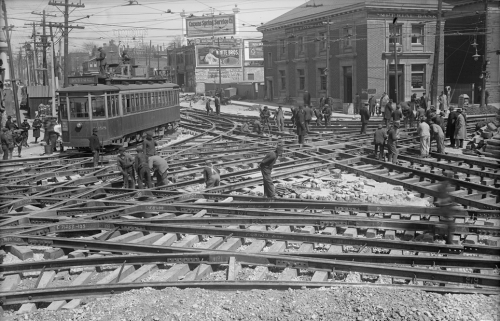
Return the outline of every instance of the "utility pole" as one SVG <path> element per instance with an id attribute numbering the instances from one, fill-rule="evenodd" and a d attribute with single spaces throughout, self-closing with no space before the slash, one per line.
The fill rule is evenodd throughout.
<path id="1" fill-rule="evenodd" d="M 435 104 L 438 93 L 439 68 L 440 55 L 441 37 L 441 31 L 442 9 L 442 0 L 438 0 L 438 10 L 436 26 L 435 45 L 433 64 L 432 74 L 431 79 L 431 92 L 430 94 L 431 104 Z"/>
<path id="2" fill-rule="evenodd" d="M 14 107 L 16 114 L 17 123 L 20 128 L 21 125 L 21 118 L 18 100 L 17 88 L 14 65 L 13 62 L 13 58 L 10 38 L 10 34 L 9 32 L 11 28 L 8 24 L 7 13 L 6 7 L 5 0 L 2 0 L 2 8 L 4 15 L 5 28 L 5 32 L 7 40 L 9 61 L 10 77 L 11 84 L 12 88 Z"/>
<path id="3" fill-rule="evenodd" d="M 222 93 L 221 84 L 221 52 L 220 41 L 220 37 L 218 37 L 218 42 L 219 56 L 218 63 L 219 81 L 219 88 L 220 92 L 221 94 Z"/>
<path id="4" fill-rule="evenodd" d="M 329 70 L 330 46 L 330 17 L 328 17 L 327 22 L 327 37 L 326 42 L 327 40 L 326 55 L 326 70 L 325 74 L 326 78 L 326 98 L 328 102 L 328 100 L 330 96 L 330 83 Z"/>
<path id="5" fill-rule="evenodd" d="M 32 23 L 33 29 L 32 35 L 33 41 L 33 49 L 34 58 L 33 60 L 34 64 L 34 68 L 35 78 L 34 76 L 35 81 L 35 85 L 37 85 L 41 82 L 39 82 L 38 68 L 38 52 L 36 42 L 36 33 L 35 24 L 34 22 Z"/>
<path id="6" fill-rule="evenodd" d="M 82 8 L 86 6 L 80 3 L 76 4 L 72 3 L 70 5 L 69 0 L 65 0 L 65 2 L 50 1 L 48 5 L 57 6 L 55 7 L 64 6 L 64 22 L 63 33 L 65 41 L 64 44 L 64 87 L 68 87 L 68 75 L 70 67 L 69 65 L 70 61 L 69 56 L 69 29 L 84 29 L 84 27 L 78 26 L 69 26 L 69 7 Z"/>
<path id="7" fill-rule="evenodd" d="M 398 65 L 397 44 L 397 39 L 399 35 L 395 32 L 397 32 L 396 24 L 396 20 L 394 20 L 393 25 L 393 29 L 394 33 L 393 37 L 394 41 L 393 43 L 394 49 L 394 62 L 395 82 L 394 80 L 395 86 L 395 100 L 394 102 L 397 106 L 399 99 L 399 90 Z"/>
<path id="8" fill-rule="evenodd" d="M 51 17 L 56 17 L 56 15 L 50 14 L 46 14 L 45 10 L 44 9 L 42 13 L 32 12 L 32 14 L 37 15 L 41 15 L 42 17 L 42 22 L 40 26 L 42 26 L 43 30 L 42 35 L 42 45 L 43 49 L 42 58 L 43 73 L 43 77 L 42 81 L 43 85 L 47 85 L 48 81 L 47 59 L 46 51 L 47 45 L 46 25 L 47 27 L 46 18 L 46 17 L 50 16 Z"/>
<path id="9" fill-rule="evenodd" d="M 485 9 L 485 17 L 484 22 L 485 26 L 484 39 L 484 45 L 483 64 L 481 72 L 482 78 L 481 100 L 481 107 L 486 107 L 486 88 L 488 73 L 486 72 L 487 66 L 487 57 L 488 51 L 487 51 L 488 23 L 488 0 L 484 0 Z"/>

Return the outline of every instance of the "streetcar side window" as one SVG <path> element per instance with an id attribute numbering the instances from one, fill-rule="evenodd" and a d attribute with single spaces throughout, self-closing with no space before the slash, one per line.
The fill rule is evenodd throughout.
<path id="1" fill-rule="evenodd" d="M 89 118 L 89 107 L 88 98 L 86 97 L 71 97 L 69 98 L 70 106 L 70 116 L 72 119 L 75 118 Z"/>
<path id="2" fill-rule="evenodd" d="M 102 118 L 106 116 L 105 113 L 105 104 L 104 97 L 102 96 L 98 96 L 96 97 L 92 97 L 92 117 L 95 118 Z"/>
<path id="3" fill-rule="evenodd" d="M 140 106 L 141 106 L 139 94 L 135 94 L 135 105 L 134 112 L 136 112 L 140 111 Z"/>
<path id="4" fill-rule="evenodd" d="M 62 119 L 68 119 L 67 104 L 66 100 L 66 96 L 60 96 L 59 99 L 59 108 L 60 114 Z"/>
<path id="5" fill-rule="evenodd" d="M 167 91 L 167 105 L 170 106 L 171 104 L 171 91 Z"/>
<path id="6" fill-rule="evenodd" d="M 160 107 L 161 107 L 161 92 L 157 92 L 157 106 Z"/>

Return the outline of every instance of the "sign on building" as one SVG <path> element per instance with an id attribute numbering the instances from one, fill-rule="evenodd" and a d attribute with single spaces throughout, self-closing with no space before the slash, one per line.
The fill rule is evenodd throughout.
<path id="1" fill-rule="evenodd" d="M 187 39 L 188 45 L 206 45 L 211 46 L 209 45 L 215 46 L 213 45 L 228 47 L 241 47 L 242 39 L 240 38 L 235 38 L 232 36 L 230 37 L 215 37 L 213 40 L 210 36 L 210 38 L 199 38 Z"/>
<path id="2" fill-rule="evenodd" d="M 219 59 L 220 61 L 220 66 L 225 68 L 230 67 L 242 67 L 241 58 L 241 49 L 221 49 L 213 47 L 204 47 L 196 46 L 196 67 L 219 67 Z"/>
<path id="3" fill-rule="evenodd" d="M 236 34 L 236 30 L 235 15 L 233 14 L 231 15 L 223 15 L 200 17 L 186 18 L 186 33 L 188 38 L 195 37 L 220 36 L 218 35 L 232 35 Z"/>
<path id="4" fill-rule="evenodd" d="M 264 59 L 263 49 L 263 45 L 262 41 L 258 40 L 245 40 L 244 42 L 244 46 L 245 60 L 251 61 L 262 60 Z"/>
<path id="5" fill-rule="evenodd" d="M 197 69 L 195 73 L 196 81 L 198 83 L 219 83 L 219 72 L 218 68 L 206 68 L 204 69 Z M 239 82 L 243 81 L 243 73 L 241 68 L 228 68 L 224 69 L 221 69 L 221 82 L 224 83 Z"/>

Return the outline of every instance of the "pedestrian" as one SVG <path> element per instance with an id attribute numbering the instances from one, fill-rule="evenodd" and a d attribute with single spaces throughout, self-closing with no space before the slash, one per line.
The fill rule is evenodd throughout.
<path id="1" fill-rule="evenodd" d="M 28 142 L 27 144 L 29 133 L 30 132 L 28 132 L 31 128 L 30 124 L 29 124 L 27 119 L 25 118 L 23 122 L 22 124 L 21 122 L 20 130 L 21 128 L 22 132 L 21 134 L 23 138 L 22 145 L 25 147 L 29 147 Z"/>
<path id="2" fill-rule="evenodd" d="M 214 102 L 216 110 L 216 114 L 219 115 L 220 115 L 220 98 L 216 95 L 212 98 L 214 98 Z"/>
<path id="3" fill-rule="evenodd" d="M 458 107 L 457 112 L 457 118 L 455 124 L 455 131 L 454 135 L 455 143 L 455 147 L 456 149 L 461 148 L 463 148 L 463 142 L 466 137 L 466 123 L 464 115 L 462 113 L 462 109 Z"/>
<path id="4" fill-rule="evenodd" d="M 427 123 L 430 125 L 432 118 L 436 117 L 437 113 L 436 111 L 436 107 L 433 105 L 431 105 L 427 110 L 425 113 L 425 116 L 427 120 Z"/>
<path id="5" fill-rule="evenodd" d="M 418 127 L 417 132 L 420 138 L 420 153 L 422 158 L 426 158 L 429 156 L 430 142 L 430 129 L 429 125 L 425 122 L 425 117 L 421 117 L 423 118 L 420 118 L 420 123 Z"/>
<path id="6" fill-rule="evenodd" d="M 437 113 L 435 117 L 432 119 L 434 119 L 436 124 L 442 128 L 443 133 L 445 132 L 444 117 L 445 112 L 441 111 L 442 112 Z"/>
<path id="7" fill-rule="evenodd" d="M 326 100 L 324 95 L 323 94 L 320 98 L 319 103 L 319 108 L 322 109 L 324 105 Z"/>
<path id="8" fill-rule="evenodd" d="M 137 173 L 137 181 L 139 189 L 143 189 L 145 183 L 148 188 L 152 188 L 152 180 L 147 156 L 144 152 L 142 146 L 138 146 L 136 150 L 137 152 L 134 161 L 135 172 Z"/>
<path id="9" fill-rule="evenodd" d="M 384 129 L 382 124 L 379 124 L 377 129 L 374 134 L 374 148 L 375 156 L 378 160 L 385 161 L 384 151 L 385 147 L 385 143 L 387 139 L 387 131 Z"/>
<path id="10" fill-rule="evenodd" d="M 35 143 L 37 143 L 37 141 L 40 136 L 40 130 L 42 126 L 42 123 L 38 116 L 37 115 L 33 123 L 33 136 L 35 139 Z"/>
<path id="11" fill-rule="evenodd" d="M 127 189 L 130 188 L 135 190 L 135 183 L 134 162 L 134 158 L 130 154 L 126 152 L 124 147 L 120 147 L 119 150 L 118 161 L 117 159 L 118 166 L 122 174 L 123 178 L 123 187 Z M 129 186 L 129 179 L 132 182 Z"/>
<path id="12" fill-rule="evenodd" d="M 361 101 L 360 95 L 357 93 L 356 92 L 355 99 L 354 114 L 359 114 L 361 107 L 362 102 Z"/>
<path id="13" fill-rule="evenodd" d="M 392 111 L 391 117 L 393 121 L 399 121 L 403 118 L 403 114 L 401 110 L 401 106 L 402 105 L 398 104 L 395 111 L 394 109 L 393 113 Z"/>
<path id="14" fill-rule="evenodd" d="M 419 121 L 420 121 L 421 118 L 425 118 L 426 111 L 425 110 L 425 109 L 418 104 L 417 105 L 416 120 Z"/>
<path id="15" fill-rule="evenodd" d="M 325 127 L 329 126 L 331 123 L 331 119 L 332 111 L 331 107 L 327 104 L 325 104 L 323 109 L 322 111 Z"/>
<path id="16" fill-rule="evenodd" d="M 295 119 L 297 108 L 296 110 L 295 106 L 291 106 L 290 109 L 292 114 L 291 121 L 292 127 L 295 127 Z"/>
<path id="17" fill-rule="evenodd" d="M 410 107 L 408 102 L 401 102 L 400 105 L 403 118 L 403 122 L 404 126 L 405 129 L 410 128 L 412 127 L 413 123 L 413 117 L 412 119 L 413 114 Z"/>
<path id="18" fill-rule="evenodd" d="M 306 105 L 304 109 L 305 115 L 305 123 L 306 133 L 309 134 L 310 132 L 310 123 L 312 119 L 313 113 L 313 112 L 310 106 L 308 105 Z"/>
<path id="19" fill-rule="evenodd" d="M 15 128 L 14 124 L 12 120 L 12 116 L 8 116 L 7 119 L 7 120 L 5 124 L 5 128 L 8 128 L 10 130 L 16 129 Z"/>
<path id="20" fill-rule="evenodd" d="M 417 94 L 415 93 L 413 93 L 411 97 L 411 101 L 412 103 L 416 103 L 417 98 Z"/>
<path id="21" fill-rule="evenodd" d="M 298 144 L 304 144 L 304 137 L 307 132 L 306 121 L 305 122 L 306 117 L 306 113 L 302 106 L 303 105 L 300 105 L 295 117 L 296 125 L 296 131 L 298 138 Z"/>
<path id="22" fill-rule="evenodd" d="M 264 107 L 260 114 L 261 120 L 261 124 L 264 130 L 267 128 L 268 132 L 269 135 L 270 133 L 270 118 L 271 114 L 268 108 L 268 106 L 264 106 Z"/>
<path id="23" fill-rule="evenodd" d="M 23 145 L 24 138 L 22 130 L 13 130 L 12 133 L 12 135 L 14 143 L 14 147 L 17 147 L 18 155 L 19 159 L 21 156 L 21 152 Z"/>
<path id="24" fill-rule="evenodd" d="M 8 127 L 4 127 L 3 129 L 2 127 L 2 134 L 0 138 L 3 154 L 3 160 L 7 160 L 12 159 L 12 155 L 14 147 L 14 142 L 12 134 Z"/>
<path id="25" fill-rule="evenodd" d="M 261 122 L 259 120 L 255 120 L 253 124 L 253 131 L 260 135 L 261 133 L 262 135 L 262 129 Z"/>
<path id="26" fill-rule="evenodd" d="M 306 89 L 303 94 L 303 102 L 304 106 L 309 106 L 311 102 L 311 95 Z"/>
<path id="27" fill-rule="evenodd" d="M 426 93 L 424 92 L 421 97 L 420 100 L 420 105 L 426 112 L 428 107 L 427 104 L 427 100 Z"/>
<path id="28" fill-rule="evenodd" d="M 93 134 L 90 136 L 89 141 L 89 145 L 90 149 L 93 154 L 93 163 L 94 167 L 98 167 L 99 155 L 99 151 L 101 147 L 101 146 L 98 135 L 97 136 L 98 130 L 97 128 L 93 128 Z"/>
<path id="29" fill-rule="evenodd" d="M 455 147 L 455 130 L 456 122 L 458 115 L 459 114 L 455 111 L 453 106 L 450 106 L 450 114 L 448 115 L 446 129 L 446 137 L 450 139 L 450 143 L 449 147 Z"/>
<path id="30" fill-rule="evenodd" d="M 314 112 L 316 119 L 316 125 L 319 126 L 321 125 L 322 117 L 323 119 L 322 115 L 321 110 L 322 109 L 314 107 L 316 108 L 314 108 Z"/>
<path id="31" fill-rule="evenodd" d="M 156 178 L 157 182 L 156 186 L 162 186 L 167 185 L 168 181 L 167 179 L 168 173 L 168 164 L 166 160 L 161 157 L 157 155 L 155 155 L 148 158 L 148 167 L 154 170 L 154 175 Z"/>
<path id="32" fill-rule="evenodd" d="M 379 102 L 380 108 L 385 108 L 386 104 L 389 102 L 389 98 L 387 94 L 385 93 L 387 92 L 384 92 L 381 97 Z"/>
<path id="33" fill-rule="evenodd" d="M 388 128 L 392 117 L 392 99 L 388 99 L 390 100 L 385 104 L 384 109 L 384 122 L 386 127 Z"/>
<path id="34" fill-rule="evenodd" d="M 156 155 L 156 150 L 157 142 L 154 141 L 153 137 L 153 133 L 149 131 L 149 132 L 146 133 L 146 136 L 144 140 L 143 141 L 143 148 L 144 152 L 148 157 Z"/>
<path id="35" fill-rule="evenodd" d="M 445 149 L 445 145 L 444 140 L 445 140 L 445 136 L 443 132 L 442 127 L 437 124 L 436 119 L 435 117 L 431 122 L 431 126 L 430 128 L 433 139 L 436 140 L 437 149 L 437 153 L 442 154 L 444 154 Z"/>
<path id="36" fill-rule="evenodd" d="M 359 113 L 361 116 L 361 134 L 366 134 L 366 128 L 370 118 L 370 113 L 367 108 L 363 106 L 360 110 Z"/>
<path id="37" fill-rule="evenodd" d="M 377 102 L 374 96 L 375 95 L 371 95 L 371 96 L 368 102 L 369 106 L 369 112 L 371 116 L 374 116 L 376 111 L 376 106 Z"/>
<path id="38" fill-rule="evenodd" d="M 210 105 L 211 100 L 212 99 L 208 98 L 206 100 L 206 105 L 207 117 L 212 111 L 213 113 L 213 110 Z"/>
<path id="39" fill-rule="evenodd" d="M 282 106 L 279 106 L 275 113 L 274 117 L 277 125 L 277 128 L 279 132 L 283 132 L 284 130 L 284 112 L 282 108 Z"/>
<path id="40" fill-rule="evenodd" d="M 206 165 L 203 170 L 204 181 L 206 185 L 206 188 L 210 188 L 218 186 L 220 186 L 220 173 L 218 169 L 214 168 L 212 161 L 208 160 L 204 163 L 206 163 Z"/>
<path id="41" fill-rule="evenodd" d="M 398 156 L 397 143 L 399 136 L 398 130 L 399 130 L 400 123 L 399 121 L 395 121 L 389 130 L 387 136 L 388 157 L 388 161 L 392 162 L 394 164 L 398 164 L 397 161 Z"/>
<path id="42" fill-rule="evenodd" d="M 106 53 L 101 46 L 98 48 L 99 54 L 98 58 L 97 56 L 95 60 L 99 62 L 99 66 L 100 74 L 105 75 L 106 73 L 106 68 L 107 64 L 106 59 Z"/>
<path id="43" fill-rule="evenodd" d="M 439 97 L 438 98 L 439 106 L 439 110 L 442 111 L 446 111 L 448 108 L 448 104 L 447 100 L 448 98 L 444 93 L 444 91 L 441 91 L 441 93 Z"/>
<path id="44" fill-rule="evenodd" d="M 268 198 L 275 198 L 275 192 L 272 177 L 272 170 L 275 163 L 279 156 L 281 156 L 284 148 L 280 145 L 278 145 L 275 151 L 269 152 L 260 163 L 259 166 L 260 167 L 263 179 L 264 196 Z"/>

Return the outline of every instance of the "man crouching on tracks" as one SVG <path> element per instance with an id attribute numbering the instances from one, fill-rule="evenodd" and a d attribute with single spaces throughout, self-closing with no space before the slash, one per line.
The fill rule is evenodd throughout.
<path id="1" fill-rule="evenodd" d="M 210 188 L 215 187 L 220 185 L 220 176 L 219 172 L 215 167 L 214 169 L 212 161 L 208 160 L 207 159 L 206 164 L 206 165 L 203 171 L 204 181 L 206 185 L 206 188 Z"/>
<path id="2" fill-rule="evenodd" d="M 135 169 L 137 173 L 137 180 L 139 189 L 143 189 L 143 185 L 146 184 L 148 189 L 152 187 L 152 180 L 149 167 L 147 155 L 143 151 L 143 146 L 138 146 L 136 150 L 137 152 L 134 163 Z"/>
<path id="3" fill-rule="evenodd" d="M 282 155 L 283 151 L 283 145 L 278 145 L 275 151 L 272 151 L 266 155 L 259 165 L 263 178 L 264 192 L 264 196 L 271 199 L 275 198 L 275 192 L 272 178 L 271 176 L 273 167 L 278 157 Z"/>
<path id="4" fill-rule="evenodd" d="M 154 174 L 157 180 L 157 182 L 156 186 L 162 186 L 167 185 L 168 181 L 167 178 L 168 174 L 167 169 L 168 171 L 168 165 L 167 161 L 160 156 L 156 155 L 149 157 L 148 164 L 149 168 L 154 169 Z"/>
<path id="5" fill-rule="evenodd" d="M 135 189 L 135 183 L 134 162 L 134 158 L 130 154 L 126 152 L 124 147 L 120 147 L 119 150 L 118 161 L 118 165 L 123 176 L 123 187 L 128 188 Z M 131 185 L 129 185 L 129 178 L 131 181 Z"/>

